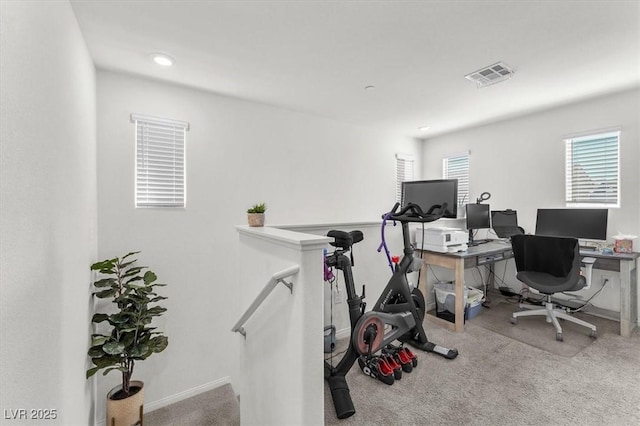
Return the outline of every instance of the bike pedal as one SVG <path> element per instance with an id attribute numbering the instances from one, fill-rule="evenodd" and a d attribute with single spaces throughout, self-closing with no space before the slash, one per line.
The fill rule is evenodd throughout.
<path id="1" fill-rule="evenodd" d="M 364 356 L 358 357 L 358 363 L 363 373 L 373 378 L 376 378 L 385 384 L 392 385 L 395 381 L 393 369 L 389 365 L 384 359 L 378 357 L 374 357 L 370 359 L 366 359 Z"/>
<path id="2" fill-rule="evenodd" d="M 409 358 L 410 360 L 411 358 L 413 368 L 417 367 L 418 363 L 418 361 L 417 357 L 408 347 L 404 347 L 404 350 Z"/>
<path id="3" fill-rule="evenodd" d="M 413 369 L 412 360 L 408 357 L 404 351 L 398 351 L 395 355 L 396 359 L 400 362 L 403 371 L 407 373 L 411 373 Z"/>
<path id="4" fill-rule="evenodd" d="M 411 373 L 413 369 L 413 363 L 409 355 L 404 351 L 402 346 L 398 347 L 390 344 L 385 348 L 384 347 L 383 352 L 393 357 L 396 362 L 401 365 L 401 370 L 407 373 Z"/>
<path id="5" fill-rule="evenodd" d="M 375 377 L 370 367 L 362 355 L 357 360 L 360 368 L 363 373 L 372 377 Z"/>
<path id="6" fill-rule="evenodd" d="M 386 354 L 383 356 L 386 361 L 393 370 L 394 374 L 394 378 L 399 381 L 402 377 L 402 369 L 401 365 L 390 355 Z"/>
<path id="7" fill-rule="evenodd" d="M 393 370 L 386 361 L 382 358 L 374 358 L 374 364 L 377 368 L 378 375 L 377 378 L 384 383 L 390 385 L 394 383 L 395 379 Z"/>

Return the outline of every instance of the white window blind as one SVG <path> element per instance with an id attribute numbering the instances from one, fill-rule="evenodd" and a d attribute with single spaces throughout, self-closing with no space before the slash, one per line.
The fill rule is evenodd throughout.
<path id="1" fill-rule="evenodd" d="M 410 181 L 414 180 L 414 160 L 413 156 L 405 154 L 396 154 L 396 201 L 401 203 L 402 189 L 402 182 L 406 181 Z"/>
<path id="2" fill-rule="evenodd" d="M 443 179 L 458 179 L 458 205 L 462 205 L 468 203 L 469 189 L 469 153 L 454 154 L 443 158 Z"/>
<path id="3" fill-rule="evenodd" d="M 186 196 L 185 175 L 185 134 L 189 127 L 189 123 L 177 120 L 154 117 L 137 114 L 132 114 L 131 119 L 136 125 L 136 156 L 135 187 L 135 207 L 185 207 Z"/>
<path id="4" fill-rule="evenodd" d="M 566 200 L 567 206 L 578 206 L 619 207 L 619 192 L 620 188 L 619 173 L 619 131 L 615 131 L 580 137 L 565 139 L 566 153 Z"/>

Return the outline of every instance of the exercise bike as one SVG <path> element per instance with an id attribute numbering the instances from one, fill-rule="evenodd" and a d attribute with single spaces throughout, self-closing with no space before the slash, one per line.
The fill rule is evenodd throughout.
<path id="1" fill-rule="evenodd" d="M 390 263 L 393 272 L 391 277 L 372 309 L 365 312 L 365 290 L 363 285 L 362 296 L 356 293 L 352 271 L 353 257 L 347 256 L 353 245 L 363 240 L 362 231 L 347 231 L 333 230 L 326 235 L 335 240 L 330 243 L 336 250 L 325 258 L 325 263 L 328 268 L 335 268 L 342 271 L 346 289 L 351 331 L 348 349 L 335 367 L 325 360 L 325 376 L 330 388 L 336 414 L 339 419 L 347 418 L 356 413 L 345 376 L 357 360 L 364 372 L 374 377 L 387 377 L 389 372 L 377 370 L 370 362 L 377 352 L 383 352 L 390 348 L 394 348 L 393 342 L 397 340 L 402 344 L 406 343 L 422 351 L 435 353 L 449 359 L 455 359 L 459 352 L 455 349 L 449 349 L 436 345 L 428 340 L 422 324 L 425 313 L 425 300 L 419 288 L 410 289 L 406 274 L 420 270 L 422 260 L 413 256 L 414 250 L 410 242 L 410 234 L 408 224 L 413 222 L 424 223 L 434 221 L 442 217 L 446 208 L 446 204 L 432 206 L 425 214 L 418 205 L 410 204 L 398 211 L 399 205 L 397 202 L 392 210 L 383 216 L 382 232 L 384 245 L 384 229 L 387 221 L 399 222 L 402 227 L 404 246 L 404 257 L 394 266 Z"/>

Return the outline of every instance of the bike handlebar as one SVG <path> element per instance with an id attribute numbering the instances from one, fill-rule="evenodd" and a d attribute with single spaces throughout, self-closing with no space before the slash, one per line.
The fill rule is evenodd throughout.
<path id="1" fill-rule="evenodd" d="M 448 204 L 446 203 L 432 205 L 426 213 L 422 211 L 421 207 L 418 205 L 413 203 L 409 203 L 398 212 L 397 211 L 400 204 L 396 202 L 394 206 L 390 212 L 383 215 L 383 218 L 402 222 L 431 222 L 441 218 L 445 212 Z"/>

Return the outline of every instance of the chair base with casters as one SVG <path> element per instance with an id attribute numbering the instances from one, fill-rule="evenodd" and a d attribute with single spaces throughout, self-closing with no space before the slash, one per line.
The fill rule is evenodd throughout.
<path id="1" fill-rule="evenodd" d="M 526 311 L 512 313 L 511 323 L 516 325 L 518 317 L 531 316 L 545 316 L 548 323 L 552 323 L 556 330 L 556 340 L 563 341 L 563 334 L 559 319 L 563 319 L 591 329 L 589 337 L 596 338 L 596 326 L 572 316 L 569 310 L 552 302 L 552 295 L 556 293 L 574 292 L 590 288 L 592 271 L 595 258 L 581 258 L 577 238 L 534 235 L 513 235 L 512 240 L 512 245 L 517 271 L 516 277 L 519 281 L 545 295 L 546 299 L 544 307 L 524 304 L 518 305 Z M 584 272 L 581 270 L 584 263 Z"/>
<path id="2" fill-rule="evenodd" d="M 596 326 L 573 316 L 564 309 L 559 307 L 551 301 L 551 295 L 547 295 L 547 300 L 544 304 L 544 308 L 540 308 L 540 306 L 520 303 L 519 308 L 528 310 L 513 313 L 510 320 L 513 325 L 517 324 L 518 317 L 535 316 L 546 316 L 546 321 L 553 324 L 556 329 L 556 341 L 563 341 L 563 333 L 558 319 L 563 319 L 591 329 L 589 336 L 594 339 L 597 337 L 596 330 Z"/>

